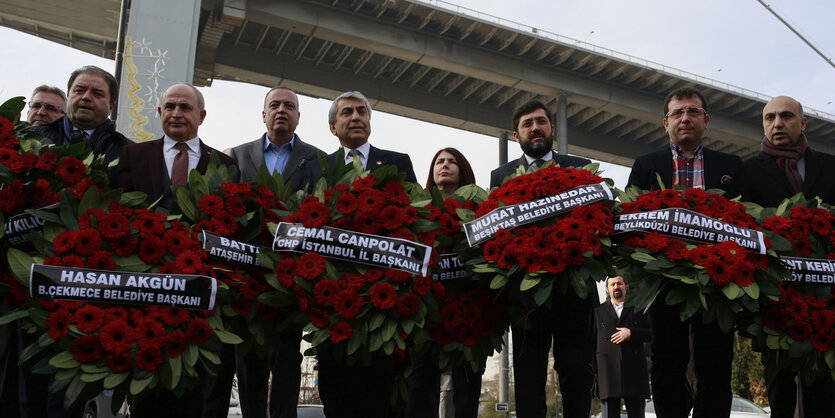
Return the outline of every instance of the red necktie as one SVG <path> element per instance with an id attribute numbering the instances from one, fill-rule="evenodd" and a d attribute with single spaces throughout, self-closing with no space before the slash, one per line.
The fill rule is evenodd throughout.
<path id="1" fill-rule="evenodd" d="M 173 163 L 171 180 L 173 185 L 177 187 L 186 187 L 188 180 L 188 172 L 189 160 L 187 151 L 189 149 L 187 144 L 183 142 L 179 142 L 175 145 L 180 152 L 175 157 Z"/>

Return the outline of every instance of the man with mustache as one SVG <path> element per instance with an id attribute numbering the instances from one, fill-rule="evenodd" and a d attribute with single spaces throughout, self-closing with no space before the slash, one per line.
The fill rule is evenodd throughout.
<path id="1" fill-rule="evenodd" d="M 119 88 L 117 80 L 109 73 L 96 66 L 85 66 L 74 71 L 69 78 L 68 87 L 67 113 L 64 117 L 56 119 L 50 124 L 38 126 L 32 128 L 54 144 L 67 145 L 83 141 L 97 155 L 104 154 L 109 162 L 121 157 L 122 147 L 133 142 L 117 131 L 115 123 L 110 120 L 109 116 L 117 102 Z M 114 167 L 108 171 L 111 186 L 115 186 L 117 173 Z"/>
<path id="2" fill-rule="evenodd" d="M 644 343 L 650 340 L 650 331 L 645 317 L 639 312 L 635 312 L 633 308 L 624 306 L 627 289 L 622 276 L 617 276 L 606 279 L 606 292 L 609 299 L 595 308 L 594 313 L 596 336 L 596 350 L 595 363 L 603 418 L 620 418 L 621 398 L 624 401 L 629 418 L 644 418 L 645 400 L 650 396 L 649 381 Z"/>
<path id="3" fill-rule="evenodd" d="M 27 122 L 33 126 L 47 125 L 62 117 L 66 112 L 67 102 L 67 98 L 64 92 L 60 88 L 44 85 L 35 88 L 29 103 L 29 109 L 27 113 Z"/>
<path id="4" fill-rule="evenodd" d="M 598 303 L 590 298 L 582 299 L 571 290 L 563 293 L 559 290 L 553 290 L 551 307 L 529 307 L 530 313 L 525 317 L 513 322 L 512 331 L 514 380 L 517 413 L 520 418 L 544 418 L 547 412 L 545 387 L 548 364 L 548 353 L 553 343 L 554 367 L 558 374 L 563 398 L 563 410 L 566 417 L 588 417 L 591 402 L 593 339 L 591 327 L 593 307 Z M 551 120 L 551 111 L 540 101 L 529 101 L 513 113 L 514 136 L 525 154 L 517 160 L 503 165 L 491 172 L 491 188 L 500 186 L 505 178 L 516 172 L 518 167 L 541 166 L 550 160 L 563 167 L 582 167 L 592 162 L 585 158 L 558 154 L 552 150 L 555 127 Z"/>
<path id="5" fill-rule="evenodd" d="M 743 198 L 766 207 L 777 207 L 785 199 L 801 192 L 808 200 L 818 196 L 824 203 L 835 204 L 835 156 L 810 149 L 804 131 L 807 123 L 801 104 L 791 97 L 779 96 L 768 102 L 763 109 L 763 120 L 764 136 L 759 154 L 745 161 L 746 178 Z M 765 375 L 766 385 L 772 417 L 779 418 L 793 418 L 798 403 L 796 379 L 797 371 L 786 368 L 773 371 L 768 358 L 774 352 L 764 351 L 763 362 L 766 366 Z M 803 417 L 833 417 L 833 380 L 827 377 L 816 379 L 811 385 L 801 385 Z"/>
<path id="6" fill-rule="evenodd" d="M 733 352 L 733 332 L 723 333 L 715 322 L 705 323 L 698 314 L 683 323 L 679 318 L 679 306 L 664 304 L 668 290 L 662 289 L 649 309 L 649 318 L 652 335 L 652 358 L 651 375 L 654 404 L 659 417 L 686 418 L 693 406 L 693 418 L 727 418 L 730 413 L 732 398 L 730 383 Z M 702 141 L 710 119 L 706 101 L 700 92 L 688 86 L 671 92 L 665 99 L 663 124 L 670 139 L 670 144 L 661 150 L 638 157 L 633 164 L 627 187 L 634 186 L 644 190 L 682 186 L 688 188 L 723 189 L 727 198 L 739 196 L 738 184 L 742 181 L 743 165 L 740 157 L 704 148 Z M 695 376 L 697 385 L 694 400 L 686 376 L 690 353 L 690 338 L 691 332 Z M 659 175 L 663 185 L 657 183 Z"/>
<path id="7" fill-rule="evenodd" d="M 227 153 L 236 159 L 241 172 L 241 182 L 257 181 L 262 166 L 271 174 L 279 173 L 294 191 L 307 187 L 311 181 L 307 175 L 306 164 L 318 165 L 317 157 L 320 150 L 302 141 L 295 131 L 300 119 L 299 103 L 296 93 L 286 87 L 275 87 L 269 91 L 265 97 L 262 115 L 267 131 L 260 139 L 234 147 Z M 300 388 L 302 356 L 300 352 L 302 330 L 291 326 L 279 333 L 268 353 L 259 355 L 253 347 L 246 353 L 237 353 L 237 370 L 240 399 L 243 416 L 250 417 L 295 418 Z M 269 398 L 270 413 L 267 415 L 268 381 L 271 371 L 273 378 Z"/>

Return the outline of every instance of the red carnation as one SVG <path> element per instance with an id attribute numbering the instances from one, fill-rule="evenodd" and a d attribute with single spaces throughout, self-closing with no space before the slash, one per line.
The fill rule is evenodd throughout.
<path id="1" fill-rule="evenodd" d="M 314 308 L 309 311 L 309 318 L 311 322 L 314 326 L 318 328 L 323 329 L 330 325 L 330 318 L 328 314 L 323 311 L 319 309 Z"/>
<path id="2" fill-rule="evenodd" d="M 336 296 L 339 292 L 340 288 L 336 281 L 324 279 L 316 283 L 313 290 L 314 297 L 317 303 L 323 306 L 332 306 L 335 300 Z"/>
<path id="3" fill-rule="evenodd" d="M 152 236 L 145 236 L 140 242 L 138 246 L 138 254 L 140 259 L 144 262 L 150 265 L 158 265 L 163 259 L 165 255 L 165 243 L 159 238 Z"/>
<path id="4" fill-rule="evenodd" d="M 137 323 L 135 330 L 135 336 L 140 347 L 143 347 L 149 345 L 159 345 L 161 342 L 161 338 L 165 335 L 166 331 L 164 327 L 157 320 L 150 318 L 145 318 Z"/>
<path id="5" fill-rule="evenodd" d="M 311 280 L 315 279 L 325 271 L 326 264 L 325 259 L 315 252 L 309 252 L 302 255 L 299 259 L 297 267 L 298 269 L 298 275 L 306 279 Z"/>
<path id="6" fill-rule="evenodd" d="M 812 326 L 808 322 L 802 321 L 795 321 L 789 326 L 788 331 L 789 336 L 796 341 L 804 341 L 808 339 L 812 332 Z"/>
<path id="7" fill-rule="evenodd" d="M 317 228 L 326 224 L 330 219 L 330 213 L 328 207 L 322 203 L 315 197 L 311 196 L 305 198 L 300 208 L 300 212 L 301 222 L 307 227 Z"/>
<path id="8" fill-rule="evenodd" d="M 113 270 L 117 267 L 113 260 L 110 252 L 101 250 L 95 252 L 92 256 L 88 258 L 87 265 L 89 268 L 101 270 Z"/>
<path id="9" fill-rule="evenodd" d="M 397 301 L 396 308 L 399 315 L 403 317 L 411 317 L 417 314 L 419 310 L 420 304 L 420 299 L 416 294 L 412 293 L 408 293 L 399 297 Z"/>
<path id="10" fill-rule="evenodd" d="M 133 255 L 136 251 L 137 246 L 135 240 L 129 235 L 124 237 L 114 240 L 108 242 L 115 255 L 124 257 L 126 256 Z"/>
<path id="11" fill-rule="evenodd" d="M 132 223 L 132 228 L 139 230 L 141 237 L 157 237 L 162 235 L 165 230 L 165 225 L 164 223 L 166 219 L 165 215 L 159 213 L 146 211 L 138 212 L 136 219 Z"/>
<path id="12" fill-rule="evenodd" d="M 731 279 L 741 287 L 745 287 L 755 282 L 755 267 L 752 263 L 745 261 L 739 262 L 739 261 L 731 265 Z"/>
<path id="13" fill-rule="evenodd" d="M 99 222 L 99 229 L 103 237 L 109 239 L 116 239 L 127 235 L 130 231 L 130 224 L 127 218 L 120 214 L 111 213 L 104 216 Z"/>
<path id="14" fill-rule="evenodd" d="M 358 295 L 353 291 L 349 290 L 344 290 L 335 296 L 334 304 L 334 308 L 338 315 L 344 319 L 353 319 L 362 312 L 364 306 L 364 302 L 362 297 Z"/>
<path id="15" fill-rule="evenodd" d="M 57 255 L 62 255 L 66 254 L 74 247 L 76 239 L 76 231 L 72 230 L 67 230 L 58 234 L 53 240 L 53 252 Z"/>
<path id="16" fill-rule="evenodd" d="M 119 354 L 123 354 L 129 351 L 132 344 L 135 340 L 134 331 L 124 320 L 116 320 L 118 321 L 109 322 L 105 324 L 100 335 L 100 339 L 104 349 L 111 353 Z"/>
<path id="17" fill-rule="evenodd" d="M 835 332 L 831 329 L 830 329 L 823 332 L 819 332 L 812 336 L 811 341 L 815 349 L 819 351 L 824 353 L 829 351 L 832 345 L 833 339 L 835 339 Z"/>
<path id="18" fill-rule="evenodd" d="M 88 256 L 92 255 L 96 251 L 100 250 L 103 241 L 99 232 L 93 229 L 83 229 L 76 234 L 76 239 L 74 248 L 77 253 L 81 255 Z"/>
<path id="19" fill-rule="evenodd" d="M 74 359 L 82 363 L 90 363 L 98 360 L 103 356 L 103 351 L 98 336 L 82 336 L 71 343 L 70 349 Z"/>
<path id="20" fill-rule="evenodd" d="M 157 368 L 163 361 L 162 353 L 158 345 L 147 345 L 149 346 L 142 347 L 137 354 L 136 364 L 138 369 L 146 371 L 155 371 Z"/>
<path id="21" fill-rule="evenodd" d="M 178 254 L 184 251 L 191 249 L 195 243 L 187 231 L 176 229 L 170 229 L 165 233 L 164 237 L 166 249 L 169 253 Z"/>
<path id="22" fill-rule="evenodd" d="M 46 320 L 46 326 L 49 337 L 55 340 L 63 339 L 68 333 L 68 328 L 70 317 L 70 312 L 66 309 L 60 309 L 51 313 Z"/>
<path id="23" fill-rule="evenodd" d="M 186 310 L 181 308 L 169 307 L 162 307 L 159 312 L 161 313 L 160 318 L 161 322 L 167 326 L 172 327 L 178 327 L 190 321 L 191 319 L 191 314 Z"/>
<path id="24" fill-rule="evenodd" d="M 214 216 L 223 209 L 223 200 L 220 196 L 212 195 L 204 195 L 200 200 L 198 205 L 201 212 L 206 215 L 210 217 Z"/>
<path id="25" fill-rule="evenodd" d="M 367 282 L 364 276 L 359 274 L 342 274 L 338 279 L 338 285 L 343 289 L 356 291 L 360 291 L 364 287 Z"/>
<path id="26" fill-rule="evenodd" d="M 75 254 L 71 254 L 66 256 L 61 259 L 60 265 L 66 266 L 68 267 L 85 268 L 86 266 L 83 258 Z"/>
<path id="27" fill-rule="evenodd" d="M 226 208 L 229 213 L 234 217 L 238 217 L 242 216 L 246 214 L 246 208 L 243 202 L 239 197 L 235 196 L 231 196 L 226 199 Z"/>
<path id="28" fill-rule="evenodd" d="M 336 202 L 336 207 L 339 212 L 345 215 L 351 214 L 357 209 L 358 205 L 358 201 L 356 197 L 352 194 L 347 192 L 343 192 L 339 197 Z"/>
<path id="29" fill-rule="evenodd" d="M 106 363 L 113 373 L 117 374 L 127 372 L 132 368 L 133 364 L 133 357 L 128 353 L 124 353 L 122 354 L 109 354 L 106 359 Z"/>
<path id="30" fill-rule="evenodd" d="M 352 330 L 351 325 L 347 322 L 341 322 L 334 325 L 331 329 L 329 335 L 330 340 L 335 344 L 348 339 L 352 334 Z"/>
<path id="31" fill-rule="evenodd" d="M 60 165 L 56 171 L 56 172 L 63 181 L 68 184 L 76 184 L 83 178 L 86 172 L 86 169 L 83 162 L 73 157 L 67 156 L 62 159 Z"/>
<path id="32" fill-rule="evenodd" d="M 397 301 L 397 293 L 395 287 L 386 282 L 378 282 L 370 289 L 370 300 L 374 306 L 380 309 L 387 310 L 393 308 Z"/>
<path id="33" fill-rule="evenodd" d="M 120 320 L 127 321 L 128 317 L 127 311 L 125 308 L 116 306 L 118 307 L 111 307 L 105 310 L 104 314 L 106 323 L 112 322 Z"/>
<path id="34" fill-rule="evenodd" d="M 204 266 L 200 256 L 193 251 L 189 250 L 181 253 L 175 258 L 174 264 L 178 271 L 183 274 L 197 274 L 202 270 Z"/>
<path id="35" fill-rule="evenodd" d="M 54 170 L 57 164 L 57 154 L 50 151 L 47 151 L 40 155 L 39 159 L 35 167 L 38 169 L 45 171 L 50 172 Z"/>
<path id="36" fill-rule="evenodd" d="M 189 342 L 194 345 L 199 345 L 209 339 L 212 333 L 212 330 L 208 322 L 201 318 L 195 318 L 190 323 L 186 332 L 187 337 Z"/>
<path id="37" fill-rule="evenodd" d="M 234 300 L 231 306 L 232 310 L 238 315 L 244 317 L 248 316 L 252 310 L 253 303 L 249 300 L 243 297 L 239 297 Z"/>
<path id="38" fill-rule="evenodd" d="M 186 336 L 183 332 L 179 330 L 175 330 L 167 335 L 164 339 L 164 346 L 170 358 L 177 358 L 185 351 L 186 347 Z"/>
<path id="39" fill-rule="evenodd" d="M 85 305 L 85 306 L 76 311 L 73 317 L 73 322 L 80 332 L 89 334 L 99 330 L 104 322 L 104 319 L 102 310 L 92 305 Z"/>

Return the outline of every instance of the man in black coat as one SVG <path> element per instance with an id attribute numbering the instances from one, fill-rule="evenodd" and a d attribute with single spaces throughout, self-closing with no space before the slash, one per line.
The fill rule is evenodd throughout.
<path id="1" fill-rule="evenodd" d="M 517 414 L 521 418 L 544 418 L 547 410 L 545 388 L 548 365 L 548 354 L 553 342 L 554 368 L 558 372 L 563 399 L 564 417 L 589 417 L 591 397 L 590 392 L 593 379 L 592 366 L 593 342 L 591 326 L 593 307 L 598 303 L 590 298 L 581 299 L 571 289 L 566 293 L 554 289 L 552 306 L 535 308 L 524 318 L 515 322 L 512 327 L 513 361 Z M 551 160 L 564 167 L 581 167 L 591 163 L 588 159 L 557 154 L 552 150 L 555 125 L 551 122 L 549 109 L 542 102 L 532 101 L 521 106 L 513 115 L 514 136 L 525 154 L 518 160 L 507 163 L 491 172 L 491 188 L 500 186 L 504 179 L 515 172 L 520 165 L 527 169 L 531 164 L 541 165 Z"/>
<path id="2" fill-rule="evenodd" d="M 746 178 L 743 199 L 768 207 L 776 207 L 785 199 L 802 192 L 807 199 L 817 196 L 825 203 L 835 204 L 835 156 L 810 149 L 804 132 L 806 123 L 801 104 L 790 97 L 780 96 L 769 101 L 763 109 L 763 120 L 764 136 L 759 154 L 745 161 Z M 773 370 L 769 365 L 768 356 L 774 353 L 763 352 L 763 361 L 766 366 L 765 380 L 773 418 L 793 418 L 797 402 L 796 372 L 789 369 Z M 802 386 L 802 405 L 805 417 L 830 417 L 835 415 L 832 379 L 825 377 L 817 380 L 810 386 Z"/>
<path id="3" fill-rule="evenodd" d="M 645 400 L 650 397 L 649 380 L 644 343 L 650 341 L 650 331 L 646 318 L 639 312 L 635 312 L 633 307 L 625 307 L 626 286 L 621 276 L 607 278 L 606 289 L 609 299 L 594 309 L 594 315 L 596 348 L 595 365 L 603 418 L 620 418 L 621 399 L 624 400 L 629 418 L 644 418 Z"/>
<path id="4" fill-rule="evenodd" d="M 370 354 L 370 363 L 348 365 L 345 358 L 336 358 L 335 351 L 329 348 L 318 348 L 317 355 L 319 378 L 319 392 L 324 408 L 325 415 L 329 417 L 351 417 L 384 418 L 391 416 L 393 409 L 389 404 L 392 392 L 395 373 L 394 365 L 390 358 L 381 351 Z M 406 181 L 417 181 L 409 155 L 375 148 L 368 143 L 371 130 L 370 118 L 372 109 L 366 97 L 358 91 L 350 91 L 342 94 L 334 99 L 328 114 L 330 131 L 338 138 L 345 155 L 345 163 L 352 163 L 355 158 L 359 158 L 364 168 L 372 171 L 377 168 L 388 165 L 395 165 L 400 172 L 406 173 Z M 312 178 L 314 184 L 319 178 L 319 165 L 315 163 Z M 336 152 L 328 156 L 328 163 L 333 166 L 337 156 Z"/>
<path id="5" fill-rule="evenodd" d="M 302 141 L 295 132 L 300 118 L 299 104 L 297 94 L 286 87 L 277 87 L 270 90 L 265 97 L 262 115 L 267 131 L 260 139 L 234 147 L 228 152 L 237 162 L 241 172 L 241 181 L 250 182 L 258 180 L 260 170 L 263 165 L 272 174 L 278 172 L 294 191 L 308 187 L 311 180 L 306 176 L 308 164 L 317 165 L 319 149 Z M 253 349 L 243 354 L 236 345 L 236 365 L 241 408 L 244 416 L 283 418 L 296 418 L 301 378 L 301 363 L 303 359 L 300 349 L 302 329 L 290 326 L 277 336 L 268 352 L 263 358 Z M 268 387 L 269 391 L 269 414 L 267 413 Z M 272 371 L 272 384 L 267 384 Z"/>
<path id="6" fill-rule="evenodd" d="M 723 333 L 715 322 L 705 324 L 699 314 L 682 323 L 679 318 L 679 307 L 664 304 L 668 291 L 663 287 L 650 308 L 649 317 L 652 334 L 652 389 L 655 408 L 661 417 L 686 418 L 693 406 L 693 418 L 727 418 L 730 413 L 732 398 L 730 383 L 733 352 L 733 332 Z M 732 198 L 739 194 L 738 184 L 742 183 L 743 167 L 740 157 L 704 149 L 702 141 L 710 119 L 703 94 L 692 88 L 686 87 L 672 91 L 665 100 L 663 124 L 670 138 L 670 145 L 663 150 L 636 158 L 626 187 L 635 186 L 644 190 L 659 189 L 656 174 L 660 175 L 665 187 L 682 186 L 687 188 L 722 189 L 727 197 Z M 697 383 L 695 399 L 692 398 L 686 372 L 690 356 L 690 336 L 692 332 L 694 367 Z"/>
<path id="7" fill-rule="evenodd" d="M 71 74 L 68 84 L 67 114 L 49 124 L 31 128 L 54 144 L 65 145 L 83 141 L 92 149 L 95 155 L 104 155 L 108 161 L 113 161 L 120 157 L 123 146 L 134 143 L 117 131 L 115 123 L 110 120 L 109 116 L 117 102 L 119 89 L 117 81 L 111 74 L 96 66 L 86 66 L 76 70 Z M 115 186 L 117 171 L 112 167 L 108 172 L 111 187 Z"/>

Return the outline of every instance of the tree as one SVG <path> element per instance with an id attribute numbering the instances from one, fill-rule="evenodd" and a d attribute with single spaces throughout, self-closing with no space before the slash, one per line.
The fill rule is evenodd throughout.
<path id="1" fill-rule="evenodd" d="M 737 334 L 735 335 L 734 356 L 732 366 L 731 388 L 733 393 L 741 397 L 751 400 L 759 405 L 764 405 L 768 403 L 763 375 L 764 371 L 764 367 L 761 362 L 761 354 L 752 350 L 751 340 Z"/>

